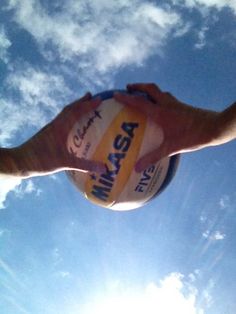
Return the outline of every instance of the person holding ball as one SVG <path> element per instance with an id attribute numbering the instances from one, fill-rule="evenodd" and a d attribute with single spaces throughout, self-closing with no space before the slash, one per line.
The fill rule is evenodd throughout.
<path id="1" fill-rule="evenodd" d="M 116 100 L 128 106 L 136 108 L 147 115 L 163 129 L 164 136 L 164 140 L 159 148 L 144 156 L 136 163 L 135 170 L 139 173 L 152 164 L 163 158 L 177 154 L 199 150 L 204 148 L 223 144 L 236 139 L 236 102 L 222 112 L 218 112 L 197 108 L 183 103 L 169 93 L 161 91 L 157 85 L 152 83 L 148 84 L 141 83 L 128 85 L 127 89 L 131 94 L 125 95 L 117 92 L 114 97 Z M 35 176 L 40 176 L 65 170 L 91 171 L 101 173 L 105 171 L 105 165 L 99 162 L 90 160 L 76 158 L 68 152 L 66 145 L 68 135 L 71 129 L 78 119 L 91 110 L 95 110 L 101 103 L 101 98 L 93 98 L 89 92 L 85 96 L 69 105 L 64 108 L 55 119 L 50 122 L 31 138 L 21 145 L 14 148 L 0 148 L 0 175 L 6 175 L 24 178 L 29 178 Z M 147 94 L 149 98 L 133 94 L 131 92 L 139 92 Z"/>

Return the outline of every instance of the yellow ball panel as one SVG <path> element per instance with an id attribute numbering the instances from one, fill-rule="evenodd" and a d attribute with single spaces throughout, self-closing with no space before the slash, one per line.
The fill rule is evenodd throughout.
<path id="1" fill-rule="evenodd" d="M 119 197 L 123 190 L 134 168 L 138 156 L 145 132 L 147 122 L 147 118 L 141 113 L 128 107 L 123 107 L 123 109 L 118 113 L 109 126 L 102 138 L 97 140 L 99 143 L 94 154 L 91 158 L 93 160 L 99 160 L 105 163 L 107 168 L 107 171 L 99 177 L 95 176 L 97 179 L 91 180 L 91 175 L 87 175 L 87 178 L 85 186 L 85 194 L 87 198 L 99 205 L 111 207 Z"/>

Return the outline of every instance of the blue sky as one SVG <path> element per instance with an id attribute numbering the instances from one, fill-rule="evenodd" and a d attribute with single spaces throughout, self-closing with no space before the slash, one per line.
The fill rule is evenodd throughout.
<path id="1" fill-rule="evenodd" d="M 233 314 L 236 310 L 235 292 L 236 288 L 236 179 L 236 141 L 226 145 L 183 155 L 175 178 L 169 187 L 154 201 L 140 209 L 128 212 L 114 212 L 91 204 L 83 198 L 68 180 L 64 173 L 21 181 L 0 178 L 0 311 L 4 314 L 83 314 L 106 313 L 170 314 L 174 313 L 201 314 Z M 155 82 L 182 100 L 193 105 L 214 110 L 222 110 L 235 101 L 236 93 L 236 0 L 171 0 L 167 1 L 123 0 L 63 1 L 1 0 L 0 15 L 0 146 L 10 147 L 20 144 L 56 115 L 67 104 L 89 90 L 94 93 L 113 88 L 124 88 L 128 82 Z"/>

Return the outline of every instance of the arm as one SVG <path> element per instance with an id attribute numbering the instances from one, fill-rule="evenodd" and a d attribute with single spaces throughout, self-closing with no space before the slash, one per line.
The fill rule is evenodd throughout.
<path id="1" fill-rule="evenodd" d="M 217 145 L 223 144 L 235 139 L 236 139 L 236 101 L 235 103 L 221 113 L 220 113 L 219 117 L 218 128 L 219 128 L 218 132 L 217 141 Z"/>
<path id="2" fill-rule="evenodd" d="M 162 144 L 152 152 L 141 158 L 136 165 L 136 170 L 141 171 L 151 164 L 165 157 L 180 153 L 193 151 L 202 149 L 206 147 L 224 144 L 236 138 L 236 104 L 234 104 L 223 112 L 217 112 L 193 107 L 181 102 L 169 93 L 163 92 L 154 84 L 135 84 L 127 86 L 128 90 L 131 93 L 136 91 L 144 93 L 148 95 L 149 99 L 134 95 L 125 95 L 117 94 L 115 97 L 117 101 L 136 108 L 144 113 L 162 128 L 164 135 L 164 140 Z"/>
<path id="3" fill-rule="evenodd" d="M 34 176 L 40 176 L 64 170 L 71 169 L 85 171 L 95 171 L 100 172 L 104 170 L 104 165 L 98 162 L 77 158 L 69 153 L 66 146 L 68 134 L 73 126 L 79 119 L 84 114 L 91 110 L 93 110 L 101 104 L 101 99 L 91 99 L 91 95 L 88 93 L 82 98 L 65 107 L 57 117 L 27 141 L 21 145 L 17 147 L 9 149 L 5 148 L 0 148 L 0 175 L 7 175 L 16 176 L 22 178 L 28 178 Z"/>
<path id="4" fill-rule="evenodd" d="M 15 148 L 0 148 L 0 176 L 5 175 L 14 176 L 23 178 L 24 177 L 23 172 L 20 168 L 18 164 L 16 153 L 17 149 Z"/>

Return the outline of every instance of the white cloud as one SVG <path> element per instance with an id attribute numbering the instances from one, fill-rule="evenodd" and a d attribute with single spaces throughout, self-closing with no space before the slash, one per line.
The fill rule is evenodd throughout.
<path id="1" fill-rule="evenodd" d="M 115 294 L 114 292 L 110 295 L 98 298 L 98 299 L 89 303 L 82 312 L 86 314 L 101 313 L 106 314 L 111 313 L 116 314 L 121 313 L 126 314 L 130 313 L 143 314 L 154 314 L 158 313 L 165 314 L 175 313 L 188 314 L 204 314 L 204 310 L 196 306 L 197 302 L 198 290 L 192 285 L 186 284 L 184 281 L 184 276 L 178 273 L 171 273 L 158 284 L 151 283 L 143 290 L 135 293 L 124 289 L 120 294 Z M 72 309 L 71 313 L 76 313 L 76 309 Z"/>
<path id="2" fill-rule="evenodd" d="M 0 145 L 2 146 L 6 146 L 10 144 L 11 144 L 11 140 L 16 133 L 24 126 L 29 125 L 29 124 L 33 119 L 31 121 L 32 113 L 32 109 L 28 108 L 27 107 L 23 105 L 19 111 L 19 105 L 12 100 L 8 99 L 0 99 L 1 114 L 0 117 Z M 38 114 L 38 118 L 40 121 L 41 116 L 42 115 Z"/>
<path id="3" fill-rule="evenodd" d="M 62 256 L 61 255 L 60 251 L 56 246 L 52 251 L 52 255 L 53 263 L 54 267 L 58 266 L 63 260 Z"/>
<path id="4" fill-rule="evenodd" d="M 88 1 L 83 0 L 78 3 L 71 0 L 66 3 L 61 10 L 53 14 L 48 14 L 38 1 L 30 0 L 9 0 L 9 8 L 15 9 L 15 19 L 17 23 L 34 37 L 40 46 L 42 53 L 46 56 L 51 46 L 56 49 L 50 51 L 62 61 L 75 62 L 75 57 L 79 68 L 84 71 L 83 74 L 87 71 L 95 73 L 103 73 L 130 64 L 140 65 L 150 56 L 155 53 L 161 53 L 162 49 L 172 30 L 183 26 L 179 15 L 169 9 L 164 9 L 148 1 L 141 1 L 137 0 L 112 2 L 108 1 Z M 46 44 L 48 49 L 44 49 Z"/>
<path id="5" fill-rule="evenodd" d="M 207 220 L 207 218 L 205 214 L 202 214 L 200 217 L 200 221 L 201 223 L 205 223 Z"/>
<path id="6" fill-rule="evenodd" d="M 211 231 L 207 230 L 203 232 L 202 235 L 204 238 L 208 238 L 210 233 L 210 232 Z"/>
<path id="7" fill-rule="evenodd" d="M 48 71 L 44 71 L 36 69 L 32 67 L 26 65 L 18 70 L 14 71 L 9 75 L 7 79 L 7 83 L 8 87 L 12 88 L 20 92 L 20 95 L 24 104 L 27 104 L 31 106 L 37 106 L 40 104 L 44 106 L 48 109 L 52 109 L 54 112 L 58 110 L 58 98 L 63 94 L 67 96 L 70 92 L 62 76 L 53 74 Z"/>
<path id="8" fill-rule="evenodd" d="M 7 195 L 11 192 L 13 192 L 15 196 L 19 198 L 23 198 L 26 194 L 27 195 L 34 193 L 34 195 L 39 196 L 42 192 L 42 190 L 35 185 L 32 180 L 24 180 L 22 181 L 21 179 L 8 176 L 1 176 L 0 179 L 0 209 L 2 209 L 6 207 L 6 203 Z"/>
<path id="9" fill-rule="evenodd" d="M 58 276 L 62 278 L 69 278 L 71 276 L 70 272 L 66 271 L 59 271 L 55 274 Z"/>
<path id="10" fill-rule="evenodd" d="M 219 231 L 211 232 L 209 230 L 205 230 L 207 231 L 203 232 L 202 236 L 207 239 L 211 241 L 217 241 L 225 239 L 226 235 L 223 233 Z"/>
<path id="11" fill-rule="evenodd" d="M 221 231 L 216 231 L 213 235 L 213 240 L 221 240 L 225 239 L 226 234 L 225 236 L 225 234 L 220 232 Z"/>
<path id="12" fill-rule="evenodd" d="M 236 1 L 234 0 L 174 0 L 171 2 L 178 4 L 184 3 L 185 5 L 186 6 L 191 8 L 196 7 L 194 8 L 202 9 L 199 7 L 203 6 L 206 8 L 216 8 L 219 10 L 223 9 L 224 8 L 230 8 L 236 15 Z"/>
<path id="13" fill-rule="evenodd" d="M 53 174 L 47 176 L 54 181 L 55 181 L 59 182 L 60 180 L 59 175 L 58 177 L 58 173 Z"/>
<path id="14" fill-rule="evenodd" d="M 4 229 L 0 229 L 0 238 L 3 234 L 4 236 L 5 230 Z"/>
<path id="15" fill-rule="evenodd" d="M 34 195 L 39 196 L 42 192 L 42 190 L 36 186 L 32 180 L 30 179 L 26 180 L 25 180 L 20 184 L 22 185 L 17 186 L 14 191 L 15 195 L 19 198 L 23 198 L 25 195 L 34 193 Z"/>
<path id="16" fill-rule="evenodd" d="M 195 269 L 194 272 L 189 274 L 188 276 L 190 284 L 195 283 L 200 275 L 200 271 L 199 269 Z"/>
<path id="17" fill-rule="evenodd" d="M 4 84 L 5 90 L 9 91 L 9 96 L 6 96 L 0 99 L 1 112 L 0 119 L 0 145 L 6 146 L 11 144 L 11 140 L 20 129 L 30 126 L 38 129 L 47 123 L 51 118 L 55 116 L 62 104 L 65 104 L 66 99 L 71 95 L 71 91 L 67 86 L 62 76 L 58 74 L 57 75 L 52 73 L 47 70 L 38 70 L 26 64 L 19 67 L 13 67 Z M 17 101 L 11 96 L 18 93 Z"/>
<path id="18" fill-rule="evenodd" d="M 21 184 L 21 180 L 18 178 L 4 178 L 0 177 L 0 209 L 1 209 L 5 208 L 6 204 L 5 205 L 6 198 L 8 194 L 10 191 L 14 191 L 15 188 Z"/>
<path id="19" fill-rule="evenodd" d="M 7 229 L 3 228 L 5 229 L 0 229 L 0 237 L 7 235 L 10 235 L 11 233 L 11 231 Z"/>
<path id="20" fill-rule="evenodd" d="M 3 26 L 0 26 L 0 60 L 1 60 L 5 63 L 9 62 L 8 61 L 8 49 L 11 45 L 11 42 L 7 36 L 5 30 Z"/>
<path id="21" fill-rule="evenodd" d="M 190 28 L 197 37 L 197 40 L 194 46 L 197 49 L 201 49 L 205 47 L 208 43 L 207 33 L 210 29 L 214 27 L 215 23 L 217 22 L 219 18 L 218 11 L 228 8 L 236 15 L 236 0 L 171 0 L 172 3 L 176 5 L 177 10 L 180 8 L 189 9 L 190 12 L 193 9 L 198 10 L 202 16 L 202 20 L 200 25 L 192 25 L 192 28 Z M 232 35 L 229 39 L 232 40 Z M 187 25 L 186 21 L 184 25 Z"/>
<path id="22" fill-rule="evenodd" d="M 206 33 L 209 29 L 209 27 L 205 25 L 204 25 L 198 33 L 198 40 L 196 44 L 195 42 L 195 48 L 200 49 L 201 49 L 205 46 L 206 42 Z"/>
<path id="23" fill-rule="evenodd" d="M 223 195 L 220 199 L 219 204 L 221 209 L 226 209 L 230 207 L 230 199 L 229 195 Z"/>
<path id="24" fill-rule="evenodd" d="M 57 10 L 50 10 L 42 5 L 38 0 L 8 0 L 8 9 L 13 9 L 14 19 L 19 26 L 29 32 L 34 38 L 43 56 L 50 61 L 55 60 L 60 61 L 68 71 L 79 73 L 78 78 L 79 82 L 98 85 L 109 84 L 110 80 L 108 73 L 112 75 L 121 67 L 129 65 L 141 66 L 150 56 L 157 54 L 162 55 L 164 47 L 170 38 L 174 36 L 182 36 L 195 26 L 191 22 L 183 18 L 179 9 L 183 6 L 189 8 L 196 8 L 207 16 L 210 8 L 215 7 L 219 9 L 226 7 L 231 8 L 236 14 L 236 0 L 169 0 L 177 6 L 173 7 L 166 5 L 162 6 L 146 0 L 132 0 L 128 1 L 122 0 L 113 1 L 105 0 L 82 0 L 78 1 L 68 0 L 65 5 L 61 0 L 57 4 Z M 210 25 L 203 22 L 198 33 L 198 39 L 195 48 L 203 48 L 206 42 L 206 34 Z M 212 24 L 212 17 L 208 23 Z"/>

